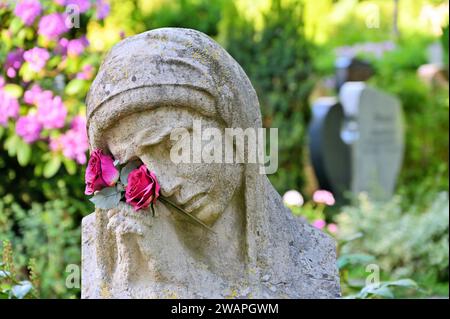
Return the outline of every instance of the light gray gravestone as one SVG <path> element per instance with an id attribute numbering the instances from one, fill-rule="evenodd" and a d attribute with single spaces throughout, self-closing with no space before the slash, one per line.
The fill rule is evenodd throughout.
<path id="1" fill-rule="evenodd" d="M 373 200 L 384 200 L 392 196 L 402 164 L 404 151 L 404 122 L 402 108 L 399 100 L 391 95 L 371 87 L 362 82 L 346 82 L 340 90 L 340 100 L 343 107 L 346 119 L 342 129 L 342 134 L 351 148 L 351 190 L 354 195 L 365 191 Z"/>

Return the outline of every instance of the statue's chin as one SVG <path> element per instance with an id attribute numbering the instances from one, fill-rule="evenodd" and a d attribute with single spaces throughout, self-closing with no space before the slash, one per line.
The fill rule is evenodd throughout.
<path id="1" fill-rule="evenodd" d="M 216 222 L 220 215 L 220 213 L 215 209 L 214 205 L 210 205 L 204 207 L 196 212 L 193 212 L 195 216 L 201 220 L 201 221 L 210 226 L 211 226 Z"/>

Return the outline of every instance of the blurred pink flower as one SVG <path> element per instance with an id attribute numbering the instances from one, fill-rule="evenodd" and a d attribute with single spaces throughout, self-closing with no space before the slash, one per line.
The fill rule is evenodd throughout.
<path id="1" fill-rule="evenodd" d="M 88 80 L 92 79 L 94 74 L 93 75 L 94 70 L 93 66 L 88 64 L 82 67 L 82 71 L 78 73 L 76 77 L 77 79 Z"/>
<path id="2" fill-rule="evenodd" d="M 48 90 L 43 91 L 41 87 L 37 84 L 34 84 L 31 89 L 25 91 L 24 95 L 24 99 L 25 103 L 32 105 L 38 105 L 40 101 L 44 101 L 41 103 L 43 103 L 48 100 L 53 98 L 53 94 L 52 91 Z"/>
<path id="3" fill-rule="evenodd" d="M 65 23 L 65 19 L 63 14 L 58 13 L 53 13 L 42 17 L 39 23 L 38 34 L 39 34 L 47 38 L 52 40 L 58 38 L 62 34 L 68 31 L 68 28 Z"/>
<path id="4" fill-rule="evenodd" d="M 24 50 L 22 49 L 17 49 L 8 53 L 5 63 L 4 67 L 6 71 L 7 76 L 11 78 L 14 78 L 17 74 L 17 70 L 19 70 L 24 60 L 23 57 Z"/>
<path id="5" fill-rule="evenodd" d="M 75 116 L 72 121 L 71 126 L 72 129 L 79 132 L 83 132 L 86 133 L 86 118 L 83 116 L 78 115 L 80 116 Z M 87 139 L 87 134 L 85 134 L 85 135 Z"/>
<path id="6" fill-rule="evenodd" d="M 85 49 L 89 44 L 88 39 L 84 36 L 81 38 L 68 41 L 67 46 L 67 54 L 70 56 L 77 56 L 81 54 L 82 54 Z"/>
<path id="7" fill-rule="evenodd" d="M 79 13 L 83 13 L 90 9 L 90 5 L 91 7 L 90 0 L 67 0 L 58 2 L 64 2 L 58 4 L 69 6 L 67 5 L 76 6 L 77 8 Z"/>
<path id="8" fill-rule="evenodd" d="M 334 234 L 338 232 L 338 226 L 336 224 L 332 223 L 331 223 L 327 225 L 327 229 L 330 233 Z"/>
<path id="9" fill-rule="evenodd" d="M 102 20 L 108 16 L 110 11 L 110 7 L 109 3 L 104 0 L 97 0 L 96 6 L 97 12 L 97 19 Z"/>
<path id="10" fill-rule="evenodd" d="M 61 38 L 58 42 L 57 47 L 56 45 L 55 51 L 57 54 L 65 56 L 66 54 L 67 56 L 67 49 L 69 42 L 70 41 L 66 38 Z"/>
<path id="11" fill-rule="evenodd" d="M 67 114 L 67 110 L 62 101 L 61 97 L 55 96 L 56 97 L 43 99 L 38 100 L 37 107 L 38 105 L 37 113 L 37 117 L 40 123 L 47 129 L 62 128 L 64 125 Z"/>
<path id="12" fill-rule="evenodd" d="M 86 129 L 86 121 L 85 117 L 78 116 L 73 119 L 70 129 L 59 137 L 53 138 L 50 139 L 50 149 L 53 151 L 62 151 L 63 155 L 68 158 L 75 160 L 78 164 L 85 164 L 87 160 L 86 155 L 89 146 Z"/>
<path id="13" fill-rule="evenodd" d="M 28 26 L 32 25 L 37 16 L 41 15 L 42 7 L 38 0 L 20 0 L 17 4 L 14 11 L 14 14 L 20 18 L 24 24 Z"/>
<path id="14" fill-rule="evenodd" d="M 314 192 L 313 197 L 313 201 L 320 204 L 324 204 L 330 206 L 334 205 L 335 203 L 335 199 L 332 193 L 328 191 L 324 190 L 318 190 Z"/>
<path id="15" fill-rule="evenodd" d="M 324 220 L 320 219 L 318 220 L 316 220 L 311 224 L 315 227 L 319 229 L 323 229 L 326 225 L 326 222 Z"/>
<path id="16" fill-rule="evenodd" d="M 48 51 L 42 48 L 36 47 L 35 48 L 25 51 L 23 55 L 24 59 L 30 64 L 30 67 L 33 71 L 38 72 L 44 67 L 47 61 L 50 57 L 50 55 Z"/>
<path id="17" fill-rule="evenodd" d="M 19 103 L 17 99 L 11 96 L 6 92 L 3 90 L 4 81 L 1 77 L 0 80 L 0 125 L 4 127 L 7 123 L 9 118 L 15 118 L 18 116 L 19 112 Z"/>
<path id="18" fill-rule="evenodd" d="M 39 139 L 41 130 L 42 130 L 42 126 L 39 122 L 35 114 L 30 114 L 19 118 L 16 124 L 16 133 L 23 138 L 24 142 L 31 143 Z"/>

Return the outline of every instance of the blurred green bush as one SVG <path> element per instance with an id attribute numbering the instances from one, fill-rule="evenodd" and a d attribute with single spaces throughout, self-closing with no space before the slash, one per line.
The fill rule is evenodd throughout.
<path id="1" fill-rule="evenodd" d="M 259 98 L 264 127 L 278 128 L 278 153 L 279 159 L 277 172 L 269 177 L 271 181 L 279 192 L 284 192 L 290 189 L 302 189 L 305 184 L 305 177 L 304 173 L 305 161 L 306 130 L 310 116 L 310 111 L 308 100 L 314 84 L 313 54 L 314 46 L 312 42 L 306 38 L 304 27 L 304 4 L 300 1 L 289 1 L 273 0 L 268 10 L 263 15 L 261 30 L 256 30 L 253 24 L 240 14 L 230 5 L 221 27 L 222 34 L 221 38 L 228 52 L 239 62 L 250 78 Z"/>
<path id="2" fill-rule="evenodd" d="M 0 109 L 2 113 L 0 124 L 0 241 L 13 244 L 15 254 L 11 257 L 19 278 L 26 277 L 30 259 L 35 258 L 34 271 L 40 274 L 41 282 L 37 294 L 45 298 L 72 297 L 79 295 L 79 288 L 69 289 L 66 285 L 66 266 L 70 264 L 80 265 L 80 219 L 93 209 L 84 196 L 83 166 L 86 162 L 86 152 L 88 147 L 84 115 L 85 111 L 84 98 L 100 61 L 100 54 L 88 50 L 89 42 L 86 38 L 88 24 L 93 20 L 101 22 L 107 12 L 101 1 L 88 2 L 89 8 L 80 14 L 78 27 L 68 28 L 64 22 L 64 1 L 41 0 L 28 3 L 29 7 L 23 1 L 1 2 L 0 7 Z M 19 290 L 27 288 L 16 285 Z"/>
<path id="3" fill-rule="evenodd" d="M 382 271 L 384 276 L 390 279 L 396 279 L 410 277 L 416 280 L 420 287 L 424 289 L 427 295 L 448 295 L 449 237 L 449 221 L 448 217 L 449 203 L 448 192 L 436 194 L 431 202 L 427 202 L 425 212 L 423 208 L 424 202 L 410 202 L 407 210 L 403 209 L 405 199 L 400 196 L 396 197 L 387 203 L 377 203 L 369 202 L 366 196 L 362 194 L 355 205 L 343 208 L 341 214 L 336 217 L 340 228 L 339 236 L 341 240 L 352 237 L 356 238 L 342 247 L 340 253 L 344 255 L 356 252 L 375 257 L 369 263 L 378 265 Z"/>

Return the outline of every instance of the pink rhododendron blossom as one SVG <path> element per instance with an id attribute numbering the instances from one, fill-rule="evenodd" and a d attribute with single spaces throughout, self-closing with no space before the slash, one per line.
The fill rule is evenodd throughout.
<path id="1" fill-rule="evenodd" d="M 88 64 L 82 67 L 82 71 L 77 74 L 76 77 L 77 79 L 88 80 L 92 79 L 94 75 L 94 70 L 93 66 Z"/>
<path id="2" fill-rule="evenodd" d="M 19 136 L 23 138 L 24 141 L 28 143 L 32 143 L 39 139 L 41 130 L 42 130 L 42 126 L 39 122 L 35 114 L 30 114 L 26 116 L 21 117 L 17 120 L 16 127 L 16 132 Z"/>
<path id="3" fill-rule="evenodd" d="M 56 53 L 63 56 L 67 55 L 67 48 L 70 40 L 69 40 L 66 38 L 61 38 L 58 42 L 57 47 L 56 45 L 55 51 Z"/>
<path id="4" fill-rule="evenodd" d="M 332 193 L 328 191 L 324 190 L 318 190 L 314 192 L 313 197 L 313 201 L 320 204 L 324 204 L 330 206 L 334 205 L 335 203 L 335 199 Z"/>
<path id="5" fill-rule="evenodd" d="M 61 97 L 57 96 L 48 99 L 44 99 L 38 100 L 37 106 L 38 105 L 37 117 L 39 121 L 43 126 L 44 128 L 49 129 L 60 128 L 64 126 L 65 121 L 67 114 L 67 110 L 62 101 Z"/>
<path id="6" fill-rule="evenodd" d="M 53 92 L 49 90 L 42 90 L 42 89 L 38 84 L 34 84 L 31 89 L 25 91 L 24 96 L 24 102 L 28 104 L 37 106 L 41 104 L 45 103 L 53 98 Z"/>
<path id="7" fill-rule="evenodd" d="M 65 16 L 61 14 L 57 13 L 53 13 L 42 17 L 39 23 L 38 34 L 42 35 L 48 39 L 57 39 L 59 36 L 68 31 L 68 28 L 65 23 Z"/>
<path id="8" fill-rule="evenodd" d="M 97 0 L 96 6 L 97 14 L 97 19 L 102 20 L 106 18 L 109 14 L 110 10 L 110 6 L 109 3 L 104 0 Z"/>
<path id="9" fill-rule="evenodd" d="M 8 53 L 5 63 L 4 67 L 6 71 L 7 76 L 11 78 L 14 78 L 17 74 L 17 70 L 19 70 L 24 60 L 23 57 L 24 50 L 22 49 L 17 49 Z"/>
<path id="10" fill-rule="evenodd" d="M 311 224 L 315 227 L 319 229 L 323 229 L 326 225 L 326 222 L 324 220 L 320 219 L 318 220 L 316 220 Z"/>
<path id="11" fill-rule="evenodd" d="M 77 10 L 79 13 L 83 13 L 90 9 L 91 3 L 90 5 L 90 0 L 65 0 L 63 4 L 64 5 L 69 6 L 67 5 L 76 6 L 77 8 Z M 62 0 L 61 2 L 63 2 Z"/>
<path id="12" fill-rule="evenodd" d="M 71 126 L 72 129 L 78 131 L 82 132 L 86 132 L 86 118 L 83 116 L 75 116 L 72 121 Z M 87 133 L 86 136 L 87 138 Z"/>
<path id="13" fill-rule="evenodd" d="M 85 49 L 89 44 L 88 39 L 84 36 L 81 38 L 68 41 L 67 46 L 67 55 L 72 56 L 78 56 L 83 53 Z"/>
<path id="14" fill-rule="evenodd" d="M 0 125 L 4 127 L 7 123 L 9 118 L 15 118 L 18 116 L 19 110 L 19 104 L 18 100 L 14 97 L 11 96 L 3 89 L 4 81 L 1 77 L 0 80 Z"/>
<path id="15" fill-rule="evenodd" d="M 85 192 L 86 195 L 90 195 L 97 191 L 102 189 L 106 187 L 113 186 L 117 181 L 119 177 L 119 172 L 114 165 L 114 161 L 111 156 L 103 154 L 102 150 L 97 149 L 93 151 L 89 159 L 89 160 L 85 175 L 85 181 L 86 185 Z"/>
<path id="16" fill-rule="evenodd" d="M 86 119 L 80 116 L 76 116 L 72 121 L 71 128 L 65 133 L 59 137 L 50 139 L 50 149 L 53 151 L 62 151 L 63 155 L 68 158 L 72 159 L 76 161 L 80 164 L 86 164 L 86 153 L 89 146 L 86 129 Z"/>
<path id="17" fill-rule="evenodd" d="M 34 48 L 26 51 L 25 51 L 23 55 L 24 59 L 30 64 L 30 67 L 33 71 L 38 72 L 44 67 L 47 61 L 50 57 L 50 56 L 49 52 L 45 49 L 37 47 Z"/>
<path id="18" fill-rule="evenodd" d="M 40 0 L 20 0 L 17 4 L 14 11 L 14 14 L 20 18 L 24 24 L 28 26 L 32 25 L 37 16 L 41 15 L 42 7 L 39 1 Z"/>

